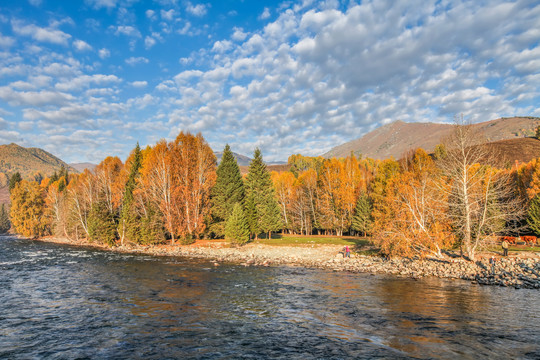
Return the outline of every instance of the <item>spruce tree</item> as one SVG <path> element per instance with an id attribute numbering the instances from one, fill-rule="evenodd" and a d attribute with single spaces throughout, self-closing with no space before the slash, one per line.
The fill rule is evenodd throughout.
<path id="1" fill-rule="evenodd" d="M 261 151 L 257 148 L 254 153 L 254 157 L 250 164 L 249 171 L 246 178 L 246 210 L 251 233 L 257 238 L 259 233 L 267 231 L 269 239 L 272 231 L 277 231 L 282 228 L 281 216 L 270 174 L 267 169 L 266 165 L 263 161 Z"/>
<path id="2" fill-rule="evenodd" d="M 352 229 L 356 231 L 363 232 L 364 236 L 371 231 L 373 225 L 372 210 L 372 205 L 371 200 L 366 193 L 362 192 L 359 197 L 357 201 L 352 222 Z"/>
<path id="3" fill-rule="evenodd" d="M 249 227 L 243 210 L 243 206 L 239 203 L 236 203 L 233 208 L 233 210 L 226 223 L 225 230 L 225 240 L 234 245 L 243 245 L 249 241 Z"/>
<path id="4" fill-rule="evenodd" d="M 140 218 L 135 207 L 134 196 L 133 194 L 136 187 L 136 182 L 142 163 L 142 159 L 139 143 L 137 143 L 135 148 L 133 151 L 133 159 L 131 163 L 129 175 L 125 185 L 119 224 L 119 233 L 123 244 L 124 237 L 125 238 L 138 243 L 141 241 L 140 236 Z"/>
<path id="5" fill-rule="evenodd" d="M 90 240 L 106 244 L 110 246 L 114 246 L 116 239 L 116 225 L 113 214 L 109 210 L 105 202 L 103 201 L 95 201 L 91 208 L 88 217 L 88 229 Z"/>
<path id="6" fill-rule="evenodd" d="M 536 235 L 540 235 L 540 195 L 536 195 L 532 200 L 529 206 L 527 221 L 529 227 Z"/>
<path id="7" fill-rule="evenodd" d="M 165 234 L 163 220 L 163 216 L 155 206 L 150 203 L 146 205 L 145 215 L 140 218 L 139 235 L 139 242 L 146 245 L 153 244 L 157 244 L 161 243 L 165 241 Z"/>
<path id="8" fill-rule="evenodd" d="M 7 233 L 11 226 L 9 218 L 9 215 L 5 208 L 5 204 L 2 203 L 0 211 L 0 233 Z"/>
<path id="9" fill-rule="evenodd" d="M 10 178 L 9 183 L 9 192 L 11 193 L 12 191 L 15 187 L 22 179 L 21 175 L 19 172 L 15 172 Z"/>
<path id="10" fill-rule="evenodd" d="M 230 215 L 232 214 L 234 206 L 238 203 L 243 204 L 245 195 L 244 185 L 238 164 L 228 144 L 225 147 L 221 161 L 217 169 L 217 176 L 216 183 L 212 189 L 211 198 L 212 210 L 212 223 L 209 230 L 217 236 L 222 238 L 225 234 L 225 225 Z"/>

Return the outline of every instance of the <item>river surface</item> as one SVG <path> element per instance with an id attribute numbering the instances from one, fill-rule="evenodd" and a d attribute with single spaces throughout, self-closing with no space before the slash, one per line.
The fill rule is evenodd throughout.
<path id="1" fill-rule="evenodd" d="M 311 269 L 279 267 L 247 267 L 223 264 L 217 267 L 209 262 L 182 258 L 129 255 L 14 238 L 0 236 L 0 358 L 15 359 L 163 359 L 167 358 L 224 359 L 308 359 L 387 358 L 495 359 L 540 358 L 540 291 L 472 285 L 467 282 L 435 279 L 410 280 L 386 276 L 342 273 Z"/>

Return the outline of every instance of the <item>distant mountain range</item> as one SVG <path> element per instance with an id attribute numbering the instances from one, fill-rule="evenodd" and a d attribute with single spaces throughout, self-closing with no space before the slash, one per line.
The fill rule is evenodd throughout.
<path id="1" fill-rule="evenodd" d="M 38 148 L 26 148 L 12 143 L 7 145 L 0 145 L 0 173 L 10 176 L 15 172 L 19 172 L 23 178 L 30 178 L 39 173 L 45 176 L 50 176 L 56 171 L 60 170 L 63 165 L 69 172 L 78 172 L 78 171 L 57 157 L 42 149 Z"/>
<path id="2" fill-rule="evenodd" d="M 238 165 L 241 166 L 249 166 L 250 163 L 252 159 L 244 155 L 243 155 L 233 152 L 233 155 L 237 161 Z M 217 159 L 218 164 L 220 163 L 223 155 L 223 151 L 214 151 L 214 153 Z"/>
<path id="3" fill-rule="evenodd" d="M 81 173 L 86 169 L 93 171 L 97 165 L 92 163 L 84 162 L 82 163 L 70 163 L 69 165 L 74 168 L 79 172 Z"/>
<path id="4" fill-rule="evenodd" d="M 428 152 L 432 152 L 436 145 L 440 144 L 443 139 L 451 134 L 453 128 L 453 124 L 423 123 L 406 123 L 402 121 L 396 121 L 372 131 L 360 138 L 335 147 L 323 155 L 325 158 L 349 156 L 351 153 L 375 159 L 384 159 L 392 157 L 399 160 L 408 150 L 421 147 Z M 511 118 L 502 118 L 472 125 L 481 132 L 489 142 L 497 142 L 503 140 L 520 139 L 533 136 L 537 127 L 540 126 L 540 118 L 534 117 L 515 117 Z M 516 146 L 519 141 L 509 147 Z M 505 145 L 505 149 L 509 149 L 508 144 Z M 531 142 L 527 145 L 530 149 Z M 540 156 L 537 152 L 536 157 Z"/>

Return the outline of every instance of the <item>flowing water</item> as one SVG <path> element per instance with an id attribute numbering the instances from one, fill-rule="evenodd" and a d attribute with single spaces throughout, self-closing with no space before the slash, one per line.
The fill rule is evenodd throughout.
<path id="1" fill-rule="evenodd" d="M 209 262 L 179 258 L 121 254 L 0 236 L 0 358 L 15 359 L 90 359 L 123 358 L 159 359 L 170 358 L 223 359 L 261 359 L 431 358 L 454 359 L 540 358 L 540 292 L 536 290 L 516 290 L 512 288 L 483 287 L 466 282 L 435 279 L 411 280 L 392 277 L 342 273 L 309 269 L 278 267 L 262 268 L 223 264 L 216 268 Z"/>

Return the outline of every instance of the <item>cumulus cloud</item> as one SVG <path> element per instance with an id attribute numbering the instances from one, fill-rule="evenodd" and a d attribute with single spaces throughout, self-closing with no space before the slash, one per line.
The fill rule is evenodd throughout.
<path id="1" fill-rule="evenodd" d="M 80 40 L 76 40 L 73 42 L 73 46 L 79 51 L 87 51 L 92 50 L 92 48 L 89 44 L 84 41 Z"/>
<path id="2" fill-rule="evenodd" d="M 15 39 L 12 39 L 14 38 L 8 36 L 4 36 L 0 34 L 0 47 L 2 47 L 6 48 L 11 46 L 15 43 Z"/>
<path id="3" fill-rule="evenodd" d="M 142 36 L 141 35 L 140 31 L 136 28 L 132 26 L 125 25 L 121 25 L 116 27 L 115 34 L 118 35 L 126 35 L 126 36 L 139 38 Z"/>
<path id="4" fill-rule="evenodd" d="M 63 45 L 67 45 L 68 40 L 72 36 L 62 31 L 52 27 L 45 28 L 37 26 L 33 24 L 25 24 L 17 19 L 12 22 L 12 28 L 15 33 L 19 35 L 28 36 L 39 42 L 46 42 L 50 43 Z"/>
<path id="5" fill-rule="evenodd" d="M 206 15 L 208 6 L 210 5 L 205 4 L 198 4 L 194 5 L 190 2 L 189 1 L 186 7 L 186 11 L 191 14 L 198 17 L 202 17 L 202 16 Z"/>
<path id="6" fill-rule="evenodd" d="M 85 3 L 91 6 L 96 9 L 107 8 L 112 8 L 116 7 L 117 4 L 117 0 L 85 0 Z"/>
<path id="7" fill-rule="evenodd" d="M 143 57 L 130 57 L 125 60 L 126 63 L 132 66 L 134 66 L 140 64 L 144 64 L 149 63 L 149 60 L 147 58 Z"/>
<path id="8" fill-rule="evenodd" d="M 75 99 L 72 95 L 60 92 L 44 90 L 42 91 L 17 91 L 8 86 L 0 87 L 0 98 L 13 106 L 31 106 L 40 107 L 50 105 L 54 105 L 59 106 L 68 103 Z"/>
<path id="9" fill-rule="evenodd" d="M 109 57 L 110 55 L 110 51 L 108 50 L 109 49 L 103 48 L 99 50 L 98 54 L 101 59 L 105 59 Z"/>
<path id="10" fill-rule="evenodd" d="M 131 85 L 136 88 L 143 88 L 147 86 L 148 84 L 148 82 L 146 81 L 134 81 L 130 83 L 132 84 Z"/>
<path id="11" fill-rule="evenodd" d="M 145 38 L 145 47 L 146 49 L 150 49 L 152 47 L 156 44 L 156 40 L 153 37 L 147 36 Z"/>
<path id="12" fill-rule="evenodd" d="M 264 19 L 268 19 L 271 15 L 270 10 L 268 7 L 265 7 L 263 11 L 259 17 L 259 19 L 264 20 Z"/>

